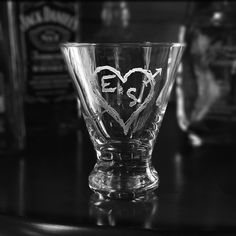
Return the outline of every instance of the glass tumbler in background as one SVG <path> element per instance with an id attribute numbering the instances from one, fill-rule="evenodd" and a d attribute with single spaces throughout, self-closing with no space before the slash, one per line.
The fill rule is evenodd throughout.
<path id="1" fill-rule="evenodd" d="M 61 45 L 61 49 L 82 105 L 82 111 L 87 127 L 97 155 L 97 162 L 89 177 L 89 185 L 91 189 L 100 194 L 112 198 L 136 198 L 140 197 L 150 190 L 157 188 L 159 180 L 158 175 L 151 163 L 151 157 L 154 145 L 163 117 L 174 80 L 174 73 L 180 61 L 183 50 L 183 45 L 175 43 L 148 43 L 94 44 L 66 43 Z"/>

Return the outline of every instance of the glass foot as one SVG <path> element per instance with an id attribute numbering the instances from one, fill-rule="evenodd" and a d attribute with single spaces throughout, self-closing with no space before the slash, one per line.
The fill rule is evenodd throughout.
<path id="1" fill-rule="evenodd" d="M 151 167 L 150 161 L 144 161 L 140 162 L 134 161 L 125 162 L 103 161 L 98 161 L 94 168 L 89 177 L 89 186 L 92 190 L 101 195 L 105 197 L 116 199 L 134 199 L 139 198 L 144 195 L 148 192 L 152 191 L 158 187 L 159 181 L 158 175 L 156 171 L 152 165 Z"/>

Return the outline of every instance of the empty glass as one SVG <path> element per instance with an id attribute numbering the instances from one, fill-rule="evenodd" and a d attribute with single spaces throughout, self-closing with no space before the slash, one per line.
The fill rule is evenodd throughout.
<path id="1" fill-rule="evenodd" d="M 160 127 L 174 80 L 174 74 L 181 58 L 183 50 L 183 45 L 176 43 L 144 43 L 98 44 L 66 43 L 61 45 L 61 49 L 82 105 L 82 112 L 92 141 L 97 154 L 97 162 L 89 177 L 89 185 L 91 189 L 98 193 L 111 198 L 136 198 L 142 196 L 148 191 L 157 188 L 159 180 L 158 175 L 151 163 L 151 156 L 156 138 Z"/>

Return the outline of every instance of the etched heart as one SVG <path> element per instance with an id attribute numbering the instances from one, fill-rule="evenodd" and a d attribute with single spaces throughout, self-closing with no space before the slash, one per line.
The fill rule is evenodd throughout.
<path id="1" fill-rule="evenodd" d="M 122 76 L 120 72 L 114 68 L 110 66 L 100 66 L 95 69 L 95 70 L 92 77 L 91 83 L 93 90 L 93 92 L 96 98 L 100 105 L 104 108 L 106 112 L 112 116 L 120 125 L 123 129 L 125 136 L 128 132 L 131 125 L 135 119 L 151 100 L 154 94 L 155 79 L 154 81 L 154 79 L 157 74 L 161 74 L 162 68 L 160 68 L 156 69 L 156 73 L 152 75 L 151 71 L 141 68 L 134 68 L 130 70 L 123 76 Z M 150 87 L 148 94 L 142 103 L 140 103 L 136 110 L 132 112 L 129 118 L 125 121 L 121 118 L 120 114 L 105 100 L 100 93 L 95 85 L 98 73 L 105 70 L 107 70 L 113 73 L 117 76 L 122 83 L 125 84 L 130 76 L 134 73 L 139 72 L 143 73 L 145 76 L 143 83 L 146 87 L 149 83 Z M 104 88 L 103 92 L 105 91 L 110 92 L 114 92 L 114 88 L 110 88 L 106 90 Z M 115 76 L 109 76 L 110 79 L 115 78 Z M 131 98 L 131 94 L 129 97 Z M 132 106 L 134 105 L 130 105 L 130 107 Z"/>

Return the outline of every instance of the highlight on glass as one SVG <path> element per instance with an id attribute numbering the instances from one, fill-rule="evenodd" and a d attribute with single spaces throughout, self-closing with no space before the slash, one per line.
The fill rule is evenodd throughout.
<path id="1" fill-rule="evenodd" d="M 170 94 L 174 81 L 175 73 L 182 56 L 184 45 L 177 43 L 123 43 L 117 44 L 109 43 L 105 44 L 65 43 L 60 46 L 79 99 L 82 105 L 82 111 L 90 137 L 94 146 L 97 156 L 97 162 L 89 177 L 89 187 L 97 193 L 103 196 L 113 198 L 126 198 L 132 199 L 141 197 L 149 191 L 156 189 L 159 183 L 159 176 L 152 164 L 151 159 L 154 146 L 167 105 Z"/>

